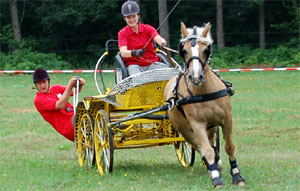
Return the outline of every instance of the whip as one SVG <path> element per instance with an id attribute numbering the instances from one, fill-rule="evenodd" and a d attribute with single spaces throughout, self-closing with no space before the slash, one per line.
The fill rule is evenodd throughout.
<path id="1" fill-rule="evenodd" d="M 176 4 L 175 4 L 171 10 L 160 24 L 156 30 L 157 32 L 159 30 L 162 25 L 170 15 L 177 6 L 181 0 L 178 0 Z M 143 48 L 144 49 L 149 43 L 154 36 L 155 33 L 153 33 L 151 37 L 148 41 Z"/>

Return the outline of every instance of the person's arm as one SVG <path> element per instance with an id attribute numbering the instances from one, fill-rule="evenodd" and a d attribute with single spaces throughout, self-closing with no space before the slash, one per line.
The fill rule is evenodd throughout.
<path id="1" fill-rule="evenodd" d="M 159 35 L 156 35 L 154 38 L 154 40 L 159 46 L 164 47 L 162 46 L 167 46 L 167 43 L 165 39 Z"/>
<path id="2" fill-rule="evenodd" d="M 121 56 L 124 58 L 132 57 L 131 52 L 131 50 L 129 50 L 128 51 L 127 46 L 122 46 L 121 48 L 120 46 L 120 50 L 119 48 Z"/>
<path id="3" fill-rule="evenodd" d="M 125 58 L 128 57 L 136 56 L 137 58 L 142 56 L 144 53 L 146 49 L 145 48 L 143 49 L 137 49 L 127 50 L 127 47 L 123 46 L 124 47 L 120 47 L 120 52 L 122 57 L 125 57 Z M 122 54 L 122 52 L 124 53 Z M 122 48 L 122 51 L 121 50 Z M 123 56 L 122 56 L 123 55 L 125 55 Z"/>
<path id="4" fill-rule="evenodd" d="M 65 107 L 69 101 L 69 99 L 71 95 L 73 88 L 76 86 L 77 82 L 77 77 L 72 77 L 69 82 L 63 94 L 60 98 L 56 103 L 55 109 L 56 108 L 58 110 L 65 108 Z M 84 79 L 80 78 L 80 87 L 79 92 L 80 92 L 82 88 L 85 84 L 86 83 Z"/>

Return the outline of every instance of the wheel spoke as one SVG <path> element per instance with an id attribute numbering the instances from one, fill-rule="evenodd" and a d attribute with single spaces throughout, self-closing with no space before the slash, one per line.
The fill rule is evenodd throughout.
<path id="1" fill-rule="evenodd" d="M 102 175 L 109 173 L 112 168 L 112 162 L 113 146 L 111 141 L 112 137 L 111 133 L 108 129 L 107 122 L 108 124 L 108 118 L 105 112 L 105 111 L 102 110 L 97 113 L 96 122 L 96 130 L 94 135 L 95 139 L 96 148 L 95 153 L 96 151 L 97 164 L 99 172 Z"/>
<path id="2" fill-rule="evenodd" d="M 83 166 L 85 162 L 86 160 L 88 168 L 92 167 L 93 162 L 94 158 L 93 131 L 93 126 L 94 122 L 93 118 L 90 114 L 86 113 L 82 115 L 80 124 L 77 132 L 75 133 L 78 133 L 78 146 L 79 160 L 80 166 Z"/>
<path id="3" fill-rule="evenodd" d="M 174 145 L 177 157 L 180 163 L 183 167 L 188 167 L 193 165 L 194 163 L 195 155 L 195 151 L 189 143 L 185 142 L 175 142 Z M 177 136 L 181 136 L 179 135 L 177 134 Z"/>

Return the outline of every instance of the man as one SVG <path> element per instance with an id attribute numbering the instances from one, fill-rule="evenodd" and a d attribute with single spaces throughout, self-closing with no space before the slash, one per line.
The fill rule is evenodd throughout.
<path id="1" fill-rule="evenodd" d="M 160 63 L 153 44 L 153 40 L 160 46 L 167 46 L 166 40 L 159 35 L 155 28 L 147 24 L 143 24 L 139 22 L 140 16 L 140 10 L 139 6 L 136 2 L 132 1 L 126 1 L 122 6 L 122 14 L 127 24 L 124 28 L 119 31 L 118 36 L 118 41 L 120 53 L 123 59 L 128 70 L 129 76 L 143 71 L 169 67 L 166 64 Z"/>
<path id="2" fill-rule="evenodd" d="M 50 78 L 47 72 L 43 69 L 39 68 L 33 74 L 33 82 L 38 90 L 34 99 L 34 104 L 36 108 L 45 120 L 53 126 L 56 131 L 71 141 L 74 141 L 74 132 L 73 123 L 74 111 L 73 106 L 69 103 L 69 99 L 72 95 L 73 89 L 77 83 L 77 77 L 72 77 L 69 82 L 67 86 L 57 85 L 50 87 Z M 79 78 L 80 82 L 79 93 L 86 82 L 85 79 Z"/>

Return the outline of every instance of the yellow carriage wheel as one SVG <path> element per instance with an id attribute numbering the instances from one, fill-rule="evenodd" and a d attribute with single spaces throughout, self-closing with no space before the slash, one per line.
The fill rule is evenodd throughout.
<path id="1" fill-rule="evenodd" d="M 94 134 L 95 140 L 95 148 L 96 162 L 98 169 L 99 172 L 102 176 L 110 172 L 112 172 L 113 166 L 113 156 L 114 152 L 113 139 L 113 135 L 112 130 L 108 125 L 109 120 L 107 115 L 105 111 L 104 110 L 100 110 L 97 114 L 95 120 L 95 130 Z"/>
<path id="2" fill-rule="evenodd" d="M 94 135 L 93 131 L 94 125 L 94 120 L 92 116 L 88 113 L 86 113 L 82 115 L 78 129 L 77 134 L 78 132 L 78 151 L 79 165 L 82 167 L 87 160 L 87 164 L 88 168 L 92 168 L 92 167 L 94 163 L 94 154 L 95 156 L 94 149 Z"/>
<path id="3" fill-rule="evenodd" d="M 184 141 L 180 141 L 178 142 L 174 142 L 174 145 L 177 157 L 180 163 L 183 167 L 188 167 L 193 166 L 195 159 L 195 151 L 192 146 L 188 143 Z M 176 130 L 176 135 L 178 136 L 179 134 Z"/>

